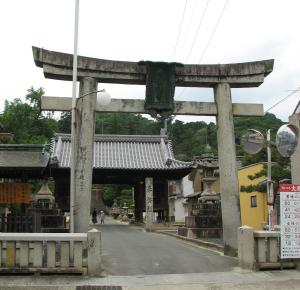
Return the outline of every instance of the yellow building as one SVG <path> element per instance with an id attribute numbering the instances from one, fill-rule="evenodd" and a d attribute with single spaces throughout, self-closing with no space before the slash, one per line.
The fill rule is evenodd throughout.
<path id="1" fill-rule="evenodd" d="M 241 224 L 249 226 L 259 230 L 262 229 L 262 223 L 268 221 L 267 196 L 265 192 L 242 192 L 241 189 L 242 186 L 257 185 L 262 181 L 266 179 L 266 176 L 262 176 L 255 178 L 255 174 L 260 173 L 264 166 L 263 162 L 243 167 L 238 170 L 238 175 L 240 190 L 240 200 L 241 220 Z"/>
<path id="2" fill-rule="evenodd" d="M 268 216 L 267 197 L 266 192 L 244 192 L 240 190 L 240 203 L 241 221 L 241 225 L 247 225 L 254 228 L 258 230 L 262 229 L 262 223 L 268 221 Z M 266 176 L 262 176 L 255 178 L 255 174 L 260 173 L 264 166 L 264 163 L 257 163 L 251 165 L 239 168 L 238 170 L 239 188 L 241 189 L 242 186 L 256 185 L 260 183 L 261 181 L 266 180 Z M 193 183 L 194 191 L 201 193 L 203 190 L 203 171 L 199 169 L 194 169 L 189 178 Z M 219 178 L 218 174 L 214 174 L 215 177 L 216 175 L 216 179 L 211 186 L 214 192 L 220 192 L 220 187 Z M 189 203 L 189 208 L 193 205 Z M 196 201 L 191 200 L 192 203 Z M 218 173 L 217 169 L 216 173 Z"/>

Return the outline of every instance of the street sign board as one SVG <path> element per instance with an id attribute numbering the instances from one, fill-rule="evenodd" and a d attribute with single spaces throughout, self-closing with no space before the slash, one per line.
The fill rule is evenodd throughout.
<path id="1" fill-rule="evenodd" d="M 300 258 L 300 184 L 280 184 L 280 213 L 281 235 L 281 258 Z"/>

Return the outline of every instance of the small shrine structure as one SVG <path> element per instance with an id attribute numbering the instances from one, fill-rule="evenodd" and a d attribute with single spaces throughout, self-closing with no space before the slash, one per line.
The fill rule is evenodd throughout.
<path id="1" fill-rule="evenodd" d="M 69 231 L 66 226 L 64 218 L 64 215 L 58 205 L 55 201 L 55 198 L 52 193 L 48 186 L 48 182 L 44 181 L 40 189 L 33 197 L 31 201 L 30 205 L 27 209 L 26 212 L 28 216 L 33 216 L 35 222 L 34 231 L 37 232 L 55 232 L 53 233 L 62 232 L 67 232 Z"/>

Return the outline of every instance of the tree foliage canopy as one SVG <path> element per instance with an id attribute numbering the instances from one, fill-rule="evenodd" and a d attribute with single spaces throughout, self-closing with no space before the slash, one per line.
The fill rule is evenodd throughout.
<path id="1" fill-rule="evenodd" d="M 13 133 L 15 142 L 21 144 L 41 144 L 48 143 L 50 139 L 58 129 L 57 121 L 53 118 L 53 114 L 50 113 L 46 114 L 41 113 L 40 109 L 41 97 L 44 93 L 44 89 L 40 88 L 36 90 L 32 88 L 27 91 L 26 97 L 26 101 L 22 102 L 19 98 L 16 98 L 12 101 L 5 101 L 5 105 L 3 113 L 0 116 L 0 121 L 6 132 Z"/>

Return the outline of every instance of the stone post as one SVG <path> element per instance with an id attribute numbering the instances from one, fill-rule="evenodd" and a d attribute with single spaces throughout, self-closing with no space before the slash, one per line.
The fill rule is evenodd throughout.
<path id="1" fill-rule="evenodd" d="M 254 245 L 255 241 L 254 240 L 253 228 L 246 226 L 244 226 L 239 228 L 238 233 L 238 252 L 239 266 L 244 269 L 247 269 L 254 270 L 255 266 L 255 258 Z"/>
<path id="2" fill-rule="evenodd" d="M 88 256 L 88 275 L 91 276 L 100 276 L 102 271 L 101 264 L 101 232 L 96 229 L 91 229 L 93 230 L 88 231 L 87 236 Z"/>
<path id="3" fill-rule="evenodd" d="M 135 185 L 134 194 L 135 212 L 134 214 L 135 218 L 135 222 L 142 223 L 143 221 L 143 212 L 144 204 L 142 200 L 143 200 L 144 188 L 144 184 L 138 183 L 136 184 Z"/>
<path id="4" fill-rule="evenodd" d="M 151 177 L 146 177 L 145 180 L 145 198 L 146 220 L 146 229 L 147 231 L 151 231 L 153 223 L 153 178 Z"/>
<path id="5" fill-rule="evenodd" d="M 299 175 L 300 169 L 300 142 L 298 139 L 298 143 L 296 149 L 294 153 L 291 157 L 291 167 L 292 183 L 295 184 L 300 184 L 300 173 Z M 300 114 L 298 113 L 296 113 L 289 117 L 289 122 L 290 124 L 295 126 L 299 131 L 300 133 Z M 300 135 L 298 138 L 300 139 Z"/>
<path id="6" fill-rule="evenodd" d="M 164 186 L 164 208 L 163 217 L 162 215 L 163 222 L 170 222 L 169 219 L 169 202 L 168 185 L 168 181 L 165 181 Z"/>
<path id="7" fill-rule="evenodd" d="M 232 107 L 231 92 L 230 85 L 227 83 L 218 83 L 214 89 L 214 95 L 218 113 L 217 116 L 217 125 L 218 129 L 217 133 L 220 176 L 220 183 L 223 230 L 224 254 L 235 256 L 237 253 L 237 231 L 240 226 L 240 214 L 239 191 L 238 178 L 237 171 L 235 142 Z"/>
<path id="8" fill-rule="evenodd" d="M 86 233 L 88 229 L 90 214 L 90 208 L 92 184 L 93 162 L 93 151 L 95 124 L 95 117 L 97 82 L 94 78 L 87 77 L 80 80 L 80 95 L 77 101 L 76 112 L 76 129 L 75 136 L 76 140 L 75 147 L 75 163 L 73 168 L 75 177 L 74 212 L 74 233 L 79 232 Z"/>

